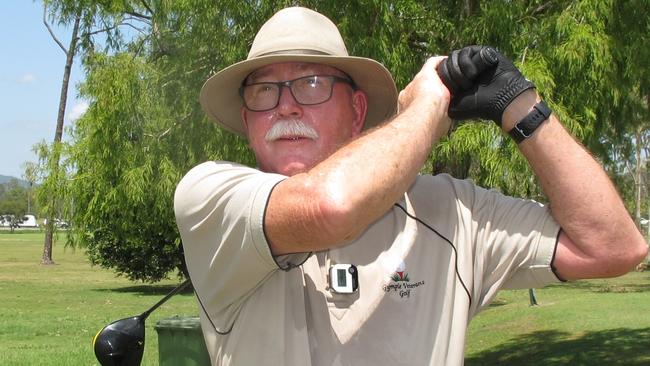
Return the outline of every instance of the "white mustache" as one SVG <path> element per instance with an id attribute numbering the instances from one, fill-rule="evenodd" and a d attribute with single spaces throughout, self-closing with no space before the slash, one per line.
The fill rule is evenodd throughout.
<path id="1" fill-rule="evenodd" d="M 288 120 L 283 119 L 276 122 L 266 134 L 265 139 L 268 143 L 282 138 L 293 137 L 297 137 L 306 138 L 314 140 L 318 138 L 319 136 L 316 130 L 304 123 L 303 121 L 294 119 Z"/>

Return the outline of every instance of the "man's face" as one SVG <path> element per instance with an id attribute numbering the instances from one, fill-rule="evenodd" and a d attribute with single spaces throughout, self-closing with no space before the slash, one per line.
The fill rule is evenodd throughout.
<path id="1" fill-rule="evenodd" d="M 256 112 L 243 107 L 241 114 L 250 145 L 256 155 L 258 166 L 262 171 L 280 173 L 288 176 L 307 171 L 332 154 L 344 144 L 361 132 L 366 113 L 366 97 L 364 92 L 353 90 L 351 86 L 344 82 L 334 82 L 331 98 L 324 103 L 312 105 L 301 105 L 294 98 L 288 87 L 282 85 L 277 107 L 267 111 Z M 348 78 L 343 72 L 328 66 L 316 64 L 291 62 L 270 65 L 257 70 L 249 76 L 246 83 L 273 82 L 286 81 L 313 75 L 324 75 Z"/>

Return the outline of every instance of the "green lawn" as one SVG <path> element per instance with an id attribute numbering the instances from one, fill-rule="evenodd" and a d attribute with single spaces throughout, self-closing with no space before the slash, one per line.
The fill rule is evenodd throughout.
<path id="1" fill-rule="evenodd" d="M 9 234 L 0 230 L 0 365 L 98 365 L 90 345 L 96 332 L 111 321 L 142 313 L 179 283 L 175 278 L 155 285 L 133 283 L 101 268 L 90 266 L 81 250 L 75 251 L 64 249 L 62 234 L 54 248 L 55 266 L 39 265 L 42 249 L 43 234 L 38 232 Z M 650 272 L 629 274 L 617 279 L 586 281 L 548 287 L 537 291 L 539 306 L 528 306 L 527 290 L 501 292 L 494 303 L 471 323 L 467 347 L 466 366 L 485 365 L 650 365 Z M 174 296 L 147 319 L 146 346 L 143 365 L 158 365 L 156 322 L 175 315 L 196 315 L 196 304 L 190 292 Z"/>
<path id="2" fill-rule="evenodd" d="M 53 251 L 54 266 L 44 266 L 39 264 L 42 252 L 43 233 L 15 233 L 0 232 L 0 338 L 0 365 L 98 365 L 92 349 L 92 339 L 103 326 L 115 320 L 140 314 L 154 304 L 179 283 L 174 279 L 155 285 L 133 283 L 106 270 L 90 266 L 81 250 L 64 249 L 64 234 L 60 234 Z M 146 320 L 146 347 L 142 365 L 158 365 L 157 333 L 154 327 L 158 320 L 175 315 L 194 315 L 198 312 L 191 292 L 175 295 Z"/>
<path id="3" fill-rule="evenodd" d="M 650 272 L 631 272 L 625 276 L 613 279 L 583 281 L 555 285 L 536 290 L 539 306 L 529 306 L 528 290 L 506 291 L 500 292 L 493 304 L 472 321 L 467 344 L 466 366 L 491 365 L 618 365 L 623 366 L 650 365 Z"/>

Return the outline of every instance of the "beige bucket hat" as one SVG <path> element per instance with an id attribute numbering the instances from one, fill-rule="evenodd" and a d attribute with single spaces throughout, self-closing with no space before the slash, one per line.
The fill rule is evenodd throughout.
<path id="1" fill-rule="evenodd" d="M 239 88 L 244 79 L 253 71 L 269 64 L 284 62 L 306 62 L 322 64 L 334 67 L 348 74 L 354 81 L 358 88 L 364 91 L 368 97 L 368 110 L 366 118 L 365 128 L 369 128 L 378 124 L 395 114 L 397 103 L 397 90 L 391 74 L 380 62 L 367 58 L 349 56 L 342 38 L 335 24 L 326 17 L 312 10 L 300 7 L 291 7 L 278 11 L 261 27 L 254 40 L 246 60 L 234 64 L 216 73 L 205 82 L 200 92 L 200 102 L 203 109 L 216 123 L 230 131 L 242 136 L 246 135 L 241 119 L 241 108 L 243 103 L 239 94 Z"/>

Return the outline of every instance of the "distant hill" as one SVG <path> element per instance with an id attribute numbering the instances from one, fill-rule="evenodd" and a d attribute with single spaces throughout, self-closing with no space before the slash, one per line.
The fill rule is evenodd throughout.
<path id="1" fill-rule="evenodd" d="M 29 186 L 29 184 L 27 181 L 14 177 L 10 176 L 0 175 L 0 184 L 5 184 L 11 181 L 12 180 L 17 180 L 20 184 L 21 185 L 25 187 Z"/>

